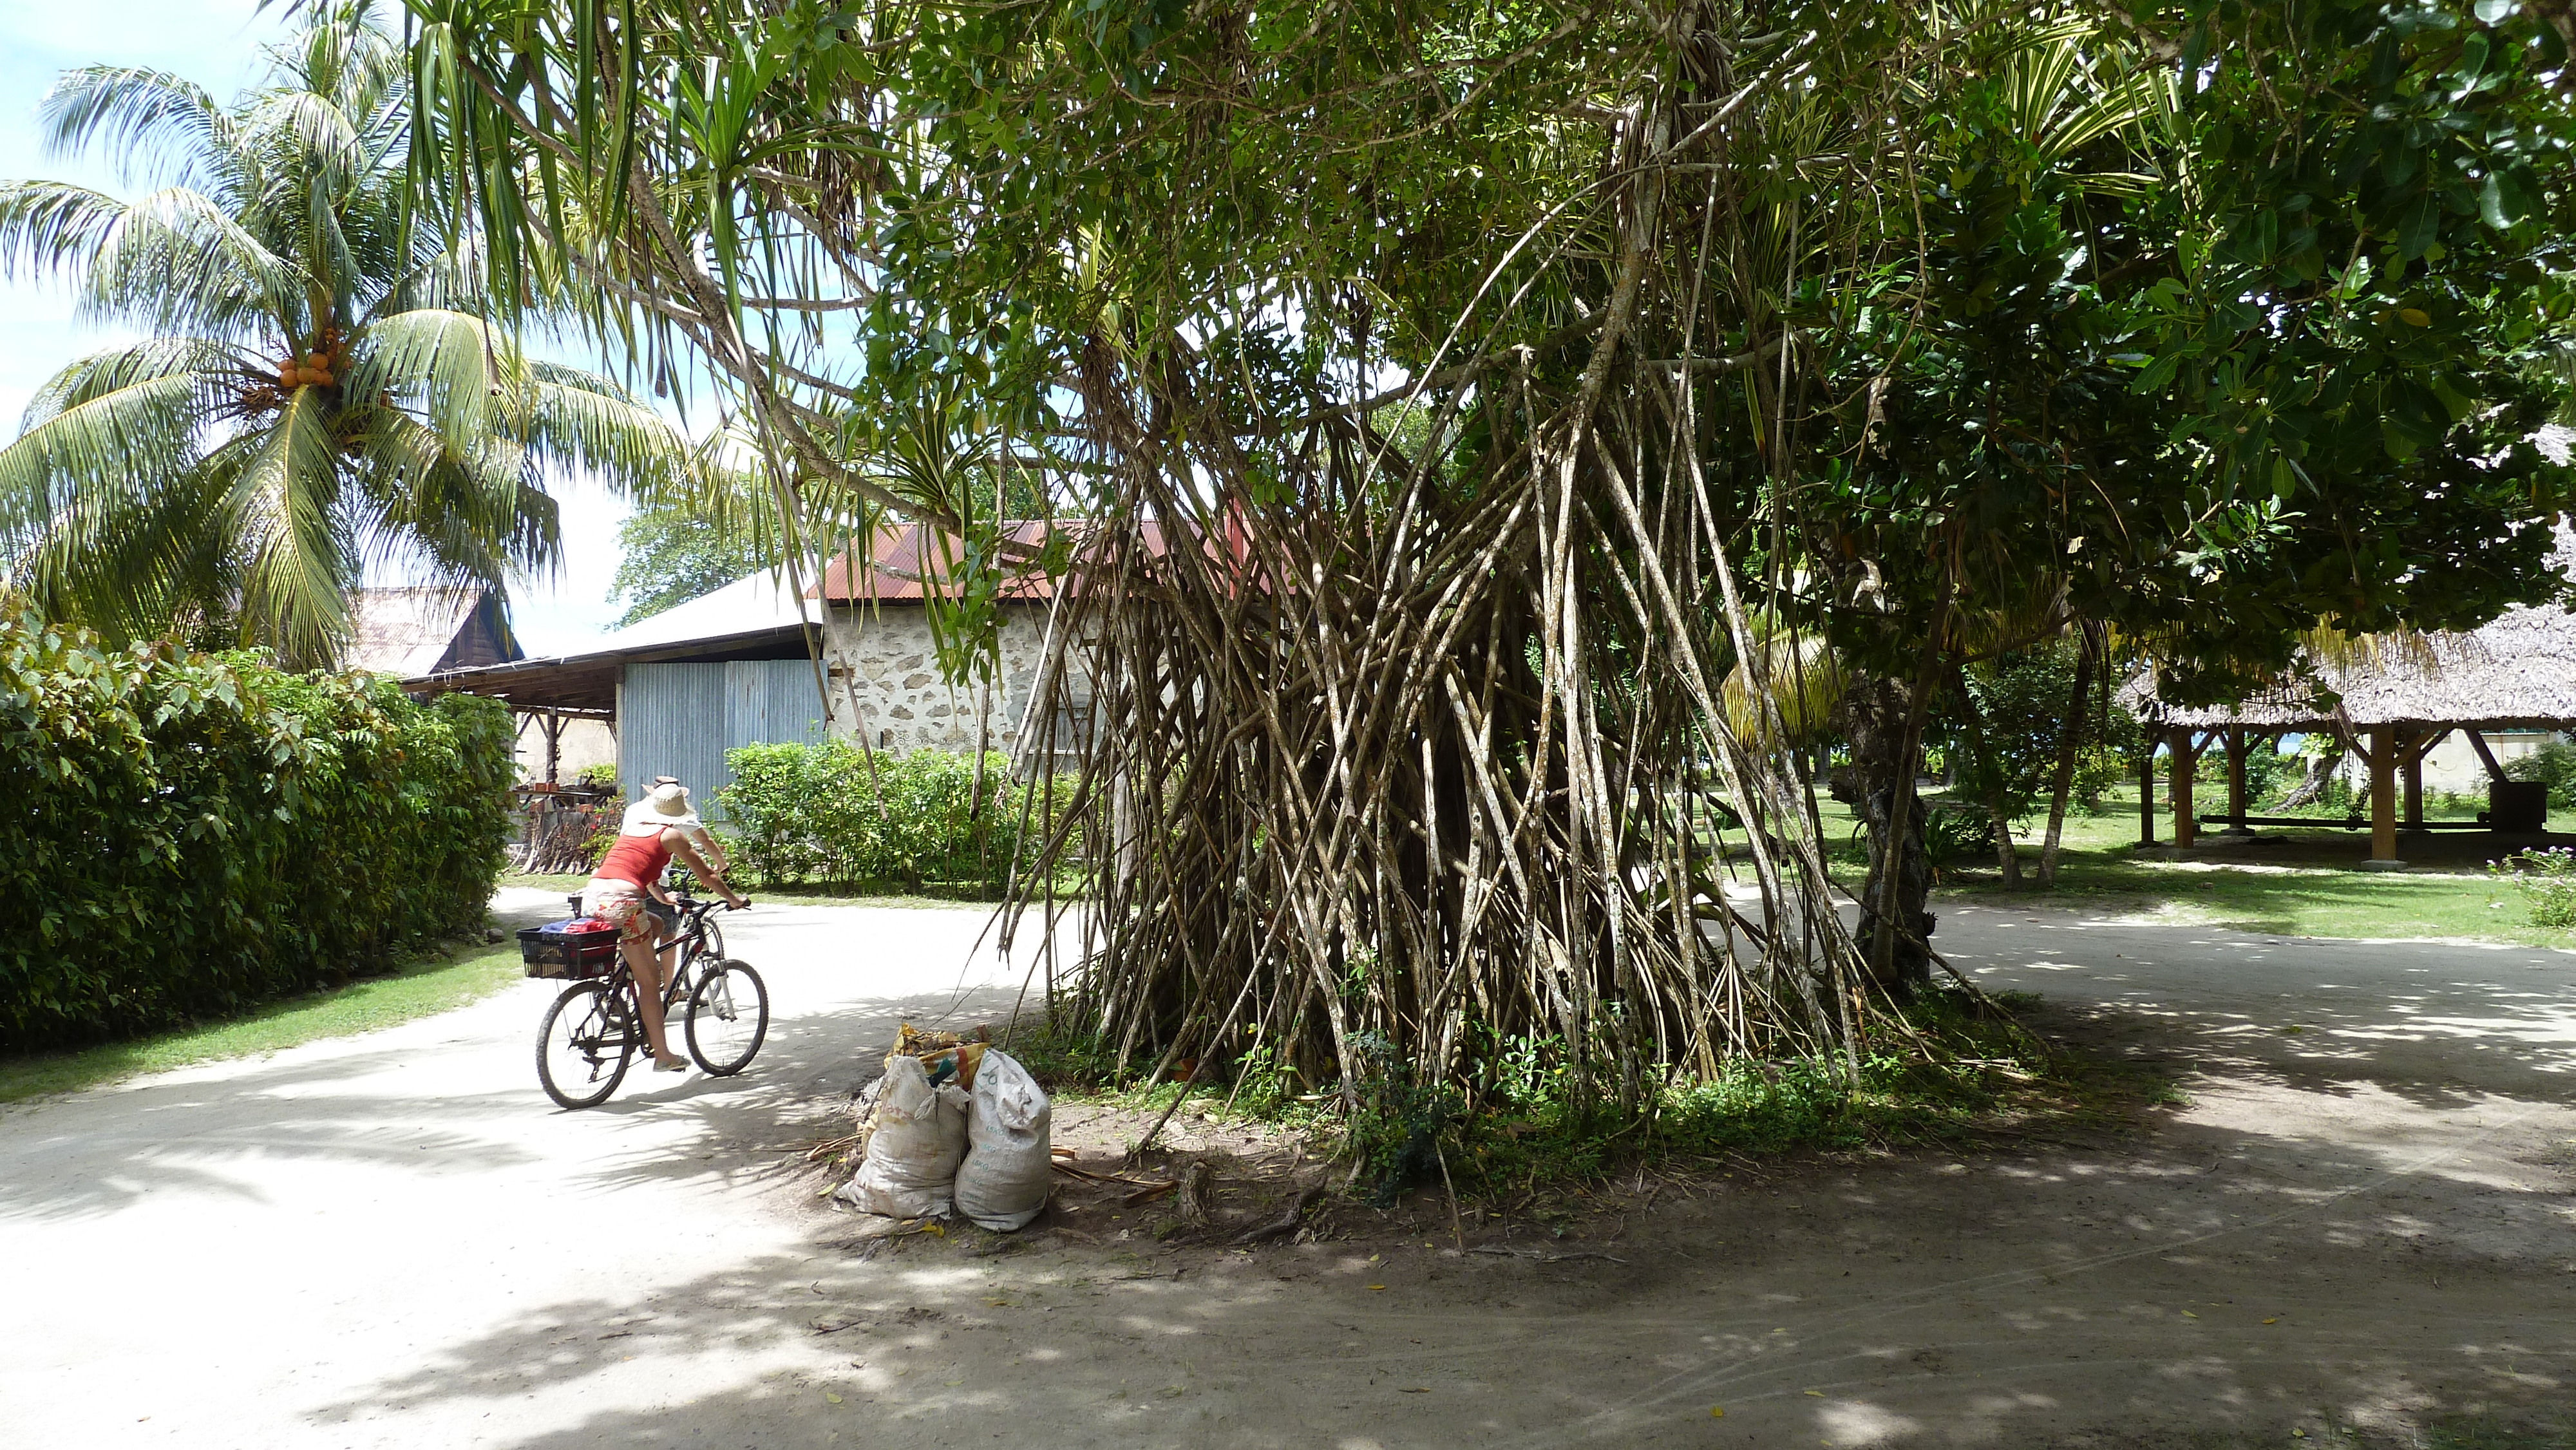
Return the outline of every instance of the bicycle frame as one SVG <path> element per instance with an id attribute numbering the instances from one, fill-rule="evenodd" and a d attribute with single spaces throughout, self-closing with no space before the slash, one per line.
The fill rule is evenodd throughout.
<path id="1" fill-rule="evenodd" d="M 680 949 L 672 963 L 661 994 L 666 1018 L 674 1004 L 684 1000 L 695 982 L 695 973 L 707 954 L 704 919 L 723 904 L 715 901 L 700 902 L 684 891 L 675 893 L 676 922 L 671 936 L 654 941 L 651 949 L 658 963 L 664 953 Z M 634 988 L 632 971 L 621 950 L 616 968 L 607 980 L 611 991 L 631 996 Z"/>

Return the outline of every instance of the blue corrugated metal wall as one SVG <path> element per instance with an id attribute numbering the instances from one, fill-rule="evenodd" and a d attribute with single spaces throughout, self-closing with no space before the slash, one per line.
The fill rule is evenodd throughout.
<path id="1" fill-rule="evenodd" d="M 619 771 L 623 800 L 637 799 L 641 784 L 666 773 L 682 780 L 703 812 L 714 812 L 716 792 L 733 780 L 723 757 L 733 748 L 756 743 L 820 742 L 825 736 L 811 662 L 802 659 L 711 663 L 647 663 L 626 665 L 618 694 Z"/>

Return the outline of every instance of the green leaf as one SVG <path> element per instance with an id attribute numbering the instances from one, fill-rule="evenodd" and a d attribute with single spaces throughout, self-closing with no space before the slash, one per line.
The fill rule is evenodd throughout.
<path id="1" fill-rule="evenodd" d="M 2488 226 L 2502 232 L 2523 217 L 2518 211 L 2508 215 L 2504 209 L 2504 176 L 2499 173 L 2486 173 L 2486 184 L 2478 188 L 2478 216 L 2483 216 Z"/>
<path id="2" fill-rule="evenodd" d="M 2409 261 L 2423 257 L 2432 244 L 2438 229 L 2441 210 L 2439 197 L 2427 191 L 2416 198 L 2401 216 L 2393 241 L 2400 258 Z"/>

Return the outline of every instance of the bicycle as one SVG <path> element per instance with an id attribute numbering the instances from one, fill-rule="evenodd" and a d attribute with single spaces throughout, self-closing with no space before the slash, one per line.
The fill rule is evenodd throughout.
<path id="1" fill-rule="evenodd" d="M 723 902 L 699 902 L 683 892 L 677 894 L 671 936 L 654 944 L 657 957 L 676 946 L 680 951 L 662 995 L 667 1034 L 677 1004 L 687 1003 L 680 1020 L 690 1057 L 711 1077 L 729 1077 L 746 1069 L 764 1043 L 771 1013 L 764 981 L 749 964 L 724 957 L 721 931 L 709 917 Z M 632 973 L 622 954 L 612 949 L 598 975 L 573 982 L 554 1000 L 541 1025 L 536 1048 L 537 1075 L 549 1097 L 566 1109 L 588 1108 L 606 1100 L 620 1085 L 637 1050 L 646 1047 Z"/>

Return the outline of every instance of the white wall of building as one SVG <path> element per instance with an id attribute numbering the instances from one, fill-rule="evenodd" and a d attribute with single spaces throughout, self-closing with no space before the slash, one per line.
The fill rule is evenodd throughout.
<path id="1" fill-rule="evenodd" d="M 2490 775 L 2463 734 L 2455 730 L 2427 755 L 2423 763 L 2423 787 L 2428 793 L 2439 790 L 2465 796 L 2484 797 Z M 2500 765 L 2506 767 L 2557 736 L 2546 731 L 2487 731 L 2483 737 Z"/>

